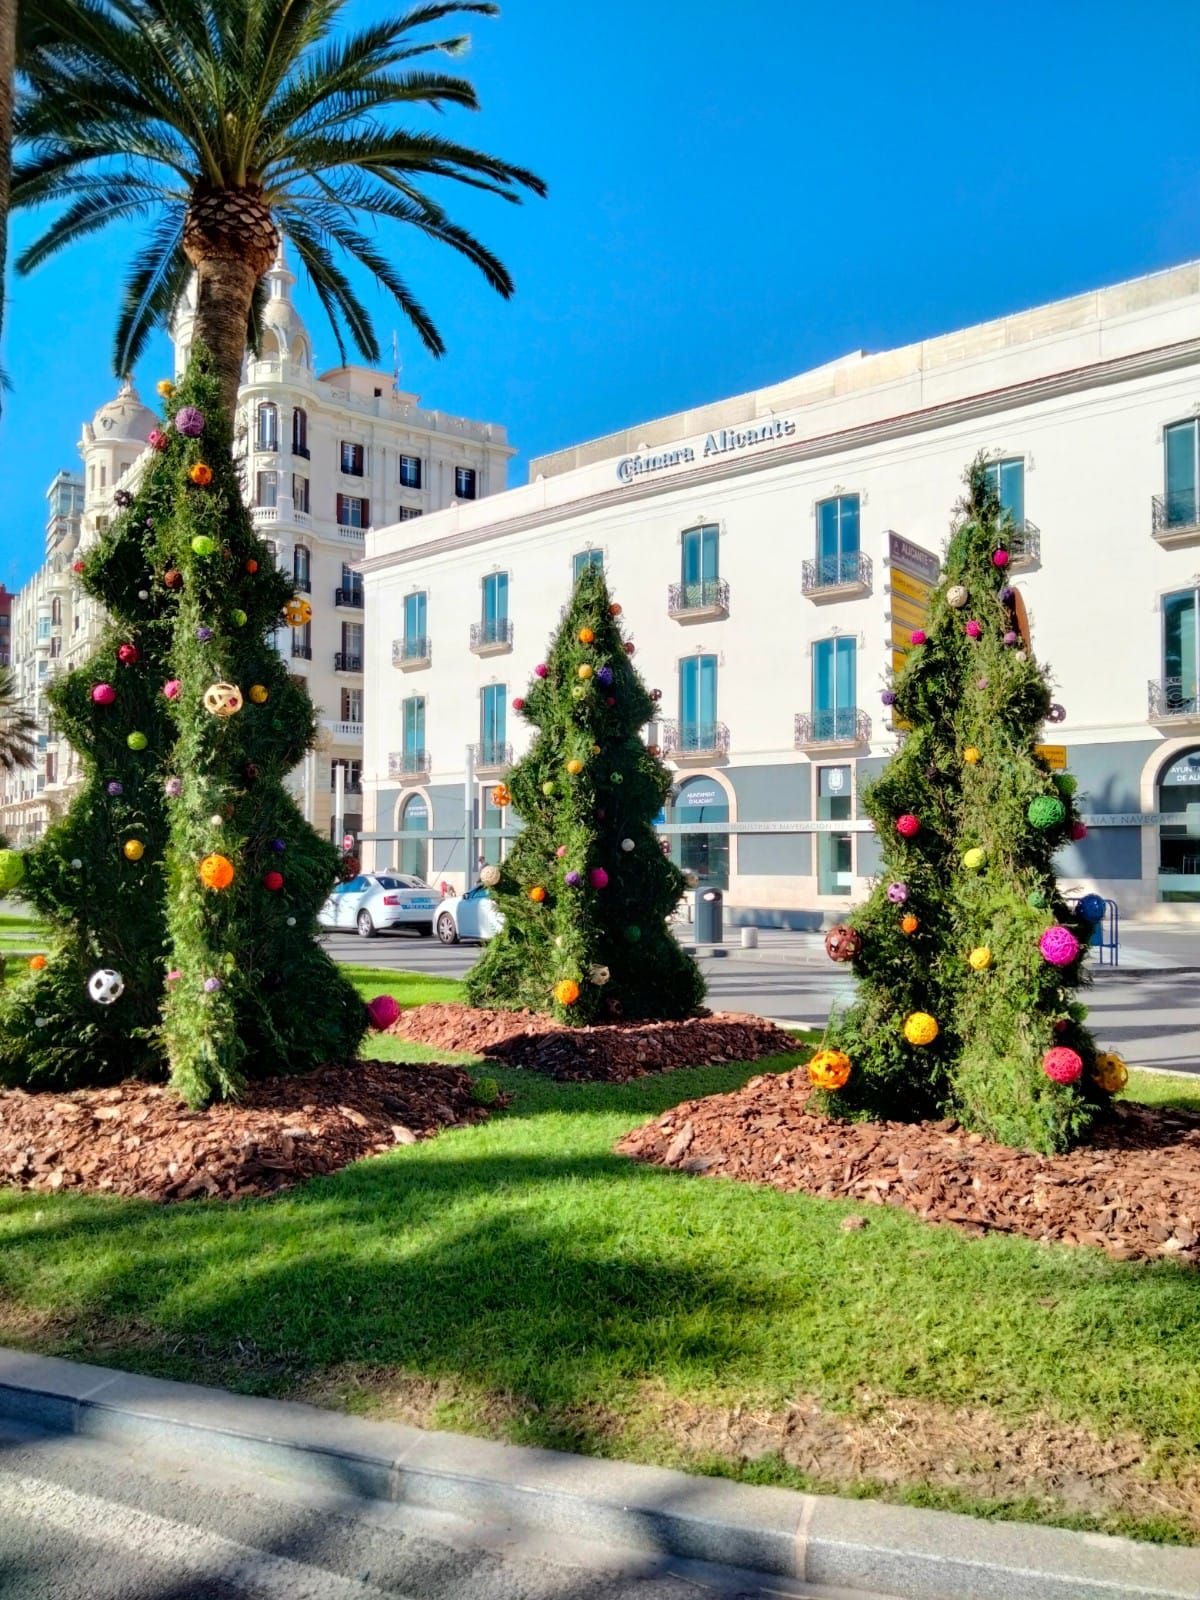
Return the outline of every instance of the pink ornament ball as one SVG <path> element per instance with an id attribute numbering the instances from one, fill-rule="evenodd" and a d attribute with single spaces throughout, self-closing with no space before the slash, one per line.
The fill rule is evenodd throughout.
<path id="1" fill-rule="evenodd" d="M 367 1006 L 368 1019 L 371 1026 L 377 1030 L 381 1031 L 391 1026 L 400 1017 L 401 1007 L 395 998 L 389 995 L 380 995 L 371 1000 Z"/>
<path id="2" fill-rule="evenodd" d="M 1063 967 L 1070 965 L 1078 956 L 1080 947 L 1078 939 L 1070 929 L 1062 925 L 1054 925 L 1044 931 L 1038 944 L 1042 955 L 1051 965 Z"/>
<path id="3" fill-rule="evenodd" d="M 158 451 L 164 450 L 168 442 L 166 433 L 156 428 L 151 430 L 148 436 L 147 441 L 151 448 Z"/>
<path id="4" fill-rule="evenodd" d="M 998 549 L 993 553 L 992 560 L 994 566 L 1000 569 L 1002 569 L 1008 565 L 1010 558 L 1009 551 L 1002 549 Z"/>
<path id="5" fill-rule="evenodd" d="M 544 679 L 548 673 L 548 666 L 544 663 L 539 663 L 534 670 L 536 677 Z"/>
<path id="6" fill-rule="evenodd" d="M 1010 647 L 1016 645 L 1019 637 L 1017 633 L 1012 630 L 1008 630 L 1003 634 L 1002 639 L 1003 644 Z"/>
<path id="7" fill-rule="evenodd" d="M 164 683 L 162 691 L 164 697 L 170 700 L 174 700 L 178 698 L 180 694 L 182 685 L 180 680 L 176 679 L 172 679 Z"/>
<path id="8" fill-rule="evenodd" d="M 1046 1051 L 1043 1057 L 1043 1070 L 1048 1078 L 1057 1083 L 1066 1085 L 1077 1081 L 1083 1073 L 1083 1063 L 1079 1054 L 1073 1049 L 1063 1046 L 1055 1046 Z"/>
<path id="9" fill-rule="evenodd" d="M 567 846 L 561 845 L 555 850 L 556 858 L 561 859 L 565 857 L 567 853 Z"/>
<path id="10" fill-rule="evenodd" d="M 1069 837 L 1072 841 L 1079 842 L 1088 837 L 1088 828 L 1083 822 L 1078 820 L 1071 825 L 1069 832 Z"/>
<path id="11" fill-rule="evenodd" d="M 896 831 L 901 837 L 908 838 L 915 837 L 920 827 L 919 819 L 913 814 L 906 813 L 898 817 L 895 824 Z"/>
<path id="12" fill-rule="evenodd" d="M 523 697 L 518 697 L 513 698 L 512 706 L 515 711 L 520 712 L 524 709 L 526 703 Z"/>
<path id="13" fill-rule="evenodd" d="M 592 868 L 589 874 L 589 879 L 592 887 L 599 889 L 605 888 L 609 882 L 609 876 L 606 870 L 601 867 Z"/>
<path id="14" fill-rule="evenodd" d="M 978 639 L 982 633 L 982 627 L 978 620 L 972 619 L 965 624 L 965 631 L 968 636 L 973 639 Z"/>
<path id="15" fill-rule="evenodd" d="M 171 969 L 166 975 L 166 981 L 170 983 L 180 981 L 183 975 L 181 969 Z"/>
<path id="16" fill-rule="evenodd" d="M 911 645 L 916 646 L 922 645 L 927 641 L 927 636 L 925 630 L 917 629 L 911 635 Z"/>
<path id="17" fill-rule="evenodd" d="M 137 646 L 131 643 L 123 643 L 118 647 L 117 654 L 118 661 L 124 665 L 134 665 L 140 658 L 140 652 Z"/>
<path id="18" fill-rule="evenodd" d="M 92 690 L 92 698 L 95 703 L 102 705 L 110 705 L 116 701 L 116 689 L 110 684 L 103 682 L 95 685 Z"/>

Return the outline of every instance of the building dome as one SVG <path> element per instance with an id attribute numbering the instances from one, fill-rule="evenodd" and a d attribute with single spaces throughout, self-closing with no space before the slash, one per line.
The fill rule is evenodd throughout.
<path id="1" fill-rule="evenodd" d="M 262 313 L 263 339 L 262 355 L 264 359 L 284 358 L 303 365 L 308 365 L 310 342 L 306 327 L 291 298 L 291 290 L 297 279 L 287 266 L 281 241 L 274 263 L 265 275 L 268 297 Z"/>
<path id="2" fill-rule="evenodd" d="M 122 385 L 116 397 L 99 408 L 92 421 L 93 436 L 99 442 L 132 442 L 144 444 L 158 420 L 154 412 L 142 403 L 132 383 L 127 379 Z"/>

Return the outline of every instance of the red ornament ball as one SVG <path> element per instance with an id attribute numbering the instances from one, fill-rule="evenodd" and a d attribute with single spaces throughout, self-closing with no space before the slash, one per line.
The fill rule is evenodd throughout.
<path id="1" fill-rule="evenodd" d="M 72 565 L 72 571 L 77 574 L 81 574 L 85 569 L 85 563 L 81 560 L 77 560 Z"/>
<path id="2" fill-rule="evenodd" d="M 994 552 L 992 557 L 993 565 L 998 568 L 1003 568 L 1007 566 L 1010 559 L 1009 552 L 1003 549 L 999 549 Z"/>
<path id="3" fill-rule="evenodd" d="M 632 656 L 635 652 L 635 645 L 633 641 L 625 641 L 624 648 L 627 655 Z"/>
<path id="4" fill-rule="evenodd" d="M 111 705 L 116 699 L 116 692 L 112 685 L 102 682 L 95 685 L 92 690 L 92 700 L 96 703 L 102 705 Z"/>
<path id="5" fill-rule="evenodd" d="M 522 711 L 525 707 L 526 702 L 525 702 L 524 698 L 518 696 L 513 699 L 512 704 L 513 709 L 518 712 Z"/>
<path id="6" fill-rule="evenodd" d="M 129 643 L 123 643 L 118 647 L 117 654 L 118 661 L 125 665 L 134 665 L 140 658 L 140 652 L 136 645 Z"/>
<path id="7" fill-rule="evenodd" d="M 919 831 L 920 825 L 919 820 L 914 814 L 906 813 L 898 817 L 895 824 L 896 831 L 902 838 L 913 838 Z"/>
<path id="8" fill-rule="evenodd" d="M 267 891 L 276 892 L 283 888 L 284 881 L 283 874 L 275 870 L 270 870 L 265 873 L 262 882 Z"/>
<path id="9" fill-rule="evenodd" d="M 911 634 L 911 645 L 918 646 L 922 645 L 926 642 L 927 636 L 924 630 L 918 629 Z"/>
<path id="10" fill-rule="evenodd" d="M 381 995 L 374 998 L 366 1007 L 371 1027 L 381 1031 L 392 1025 L 400 1017 L 401 1009 L 395 998 L 389 995 Z"/>
<path id="11" fill-rule="evenodd" d="M 1080 842 L 1088 836 L 1088 828 L 1083 822 L 1078 820 L 1071 825 L 1069 832 L 1069 836 L 1072 841 Z"/>
<path id="12" fill-rule="evenodd" d="M 1045 1052 L 1043 1059 L 1043 1072 L 1054 1082 L 1065 1085 L 1077 1081 L 1083 1073 L 1083 1063 L 1079 1054 L 1073 1049 L 1063 1046 L 1055 1046 Z"/>
<path id="13" fill-rule="evenodd" d="M 824 941 L 826 953 L 830 959 L 836 962 L 850 962 L 861 952 L 863 940 L 860 934 L 854 929 L 840 923 L 828 931 Z"/>
<path id="14" fill-rule="evenodd" d="M 978 620 L 972 619 L 965 624 L 965 631 L 968 637 L 974 639 L 978 639 L 982 633 L 982 627 Z"/>
<path id="15" fill-rule="evenodd" d="M 249 574 L 254 575 L 259 569 L 259 564 L 255 558 L 249 558 L 244 565 L 244 570 Z"/>

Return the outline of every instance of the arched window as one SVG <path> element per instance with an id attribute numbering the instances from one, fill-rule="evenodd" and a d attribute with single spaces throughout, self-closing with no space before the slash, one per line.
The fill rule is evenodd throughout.
<path id="1" fill-rule="evenodd" d="M 293 575 L 295 584 L 298 589 L 305 593 L 311 592 L 311 576 L 310 553 L 306 546 L 298 544 L 294 547 L 293 558 Z"/>
<path id="2" fill-rule="evenodd" d="M 1157 782 L 1159 825 L 1159 896 L 1161 900 L 1171 902 L 1200 902 L 1200 839 L 1193 830 L 1200 815 L 1200 748 L 1178 754 L 1160 773 Z"/>
<path id="3" fill-rule="evenodd" d="M 688 833 L 673 835 L 672 856 L 683 871 L 694 873 L 700 884 L 727 889 L 729 879 L 729 835 L 725 833 Z M 723 824 L 729 821 L 728 799 L 725 790 L 714 778 L 699 776 L 687 780 L 676 792 L 670 805 L 669 821 L 680 824 L 713 823 Z"/>
<path id="4" fill-rule="evenodd" d="M 57 626 L 61 624 L 62 618 L 62 610 L 60 597 L 54 596 L 51 601 L 51 621 L 52 625 Z"/>
<path id="5" fill-rule="evenodd" d="M 261 451 L 278 451 L 278 409 L 273 402 L 261 402 L 257 409 L 256 432 L 256 447 Z"/>
<path id="6" fill-rule="evenodd" d="M 306 342 L 302 339 L 296 339 L 290 351 L 291 360 L 297 366 L 305 369 L 308 365 L 308 348 Z"/>
<path id="7" fill-rule="evenodd" d="M 403 837 L 399 844 L 399 871 L 428 880 L 429 840 L 422 837 Z M 399 830 L 403 835 L 425 834 L 430 826 L 428 804 L 424 796 L 414 793 L 405 799 L 401 808 Z"/>
<path id="8" fill-rule="evenodd" d="M 293 410 L 292 423 L 292 453 L 307 460 L 310 455 L 307 436 L 307 413 L 303 408 L 297 407 Z"/>

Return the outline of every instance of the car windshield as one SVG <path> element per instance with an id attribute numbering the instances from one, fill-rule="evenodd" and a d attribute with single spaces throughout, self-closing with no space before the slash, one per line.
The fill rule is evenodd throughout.
<path id="1" fill-rule="evenodd" d="M 375 882 L 380 886 L 386 889 L 424 889 L 428 887 L 420 878 L 409 876 L 382 875 L 375 878 Z"/>

